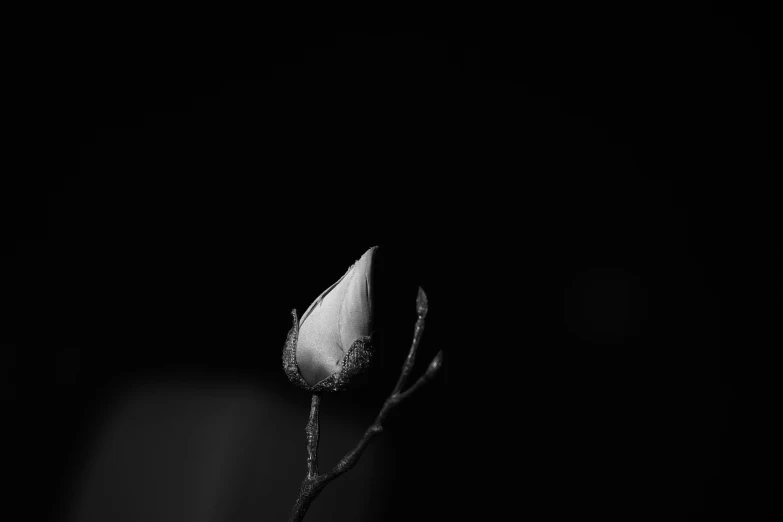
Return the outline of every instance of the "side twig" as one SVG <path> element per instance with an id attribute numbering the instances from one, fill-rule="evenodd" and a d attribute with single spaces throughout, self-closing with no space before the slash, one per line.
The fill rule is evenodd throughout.
<path id="1" fill-rule="evenodd" d="M 317 453 L 319 429 L 318 417 L 320 404 L 320 394 L 313 394 L 309 419 L 306 428 L 308 456 L 307 465 L 307 474 L 301 485 L 299 494 L 288 522 L 301 522 L 312 502 L 328 483 L 354 467 L 372 438 L 383 431 L 383 423 L 389 411 L 429 381 L 436 375 L 443 363 L 443 355 L 442 350 L 437 353 L 422 376 L 406 391 L 402 391 L 414 365 L 416 354 L 424 328 L 428 305 L 426 294 L 419 287 L 417 299 L 417 317 L 412 344 L 395 387 L 373 422 L 365 432 L 355 447 L 344 456 L 332 470 L 324 474 L 318 474 Z"/>

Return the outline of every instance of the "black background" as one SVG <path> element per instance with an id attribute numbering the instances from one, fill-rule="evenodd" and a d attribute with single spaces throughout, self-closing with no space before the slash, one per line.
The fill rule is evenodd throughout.
<path id="1" fill-rule="evenodd" d="M 771 160 L 771 36 L 763 13 L 733 12 L 706 4 L 677 12 L 625 11 L 509 14 L 503 23 L 445 23 L 407 31 L 249 30 L 169 19 L 141 25 L 113 15 L 98 27 L 83 23 L 47 36 L 23 103 L 33 132 L 20 133 L 28 161 L 2 180 L 2 292 L 3 394 L 11 443 L 6 446 L 13 496 L 29 520 L 72 512 L 86 464 L 99 444 L 105 424 L 136 391 L 161 390 L 216 398 L 238 389 L 278 406 L 257 427 L 248 451 L 270 456 L 270 464 L 236 485 L 223 501 L 231 520 L 280 519 L 292 503 L 305 459 L 303 432 L 309 398 L 289 385 L 279 365 L 292 307 L 301 312 L 371 245 L 385 246 L 390 287 L 384 359 L 364 388 L 324 399 L 322 461 L 335 462 L 357 436 L 345 426 L 367 425 L 393 383 L 413 329 L 416 285 L 429 294 L 431 310 L 416 372 L 441 348 L 447 361 L 438 378 L 392 415 L 364 469 L 372 514 L 352 506 L 351 483 L 333 484 L 314 505 L 311 518 L 442 519 L 453 516 L 553 518 L 587 514 L 625 520 L 767 519 L 770 515 L 774 470 L 774 308 L 779 280 L 774 226 L 776 189 Z M 136 519 L 108 493 L 86 500 L 96 518 Z M 128 501 L 163 506 L 170 502 L 165 478 L 159 500 Z M 292 432 L 291 452 L 274 445 Z M 172 445 L 183 428 L 171 421 Z"/>

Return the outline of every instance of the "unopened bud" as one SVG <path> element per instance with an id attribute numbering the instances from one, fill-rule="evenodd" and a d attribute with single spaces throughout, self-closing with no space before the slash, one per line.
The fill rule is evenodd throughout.
<path id="1" fill-rule="evenodd" d="M 283 353 L 284 368 L 289 379 L 295 384 L 314 392 L 337 391 L 345 387 L 354 376 L 363 372 L 368 368 L 372 354 L 373 292 L 372 284 L 373 270 L 373 259 L 378 247 L 372 247 L 336 282 L 326 290 L 311 304 L 297 324 L 294 310 L 294 325 L 289 333 Z"/>

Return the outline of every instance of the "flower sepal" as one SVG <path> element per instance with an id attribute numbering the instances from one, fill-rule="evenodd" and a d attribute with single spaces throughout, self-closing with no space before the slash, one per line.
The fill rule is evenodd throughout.
<path id="1" fill-rule="evenodd" d="M 299 323 L 296 309 L 292 310 L 293 324 L 287 336 L 283 352 L 283 365 L 285 373 L 293 384 L 312 393 L 335 392 L 342 390 L 349 386 L 355 377 L 363 373 L 370 367 L 373 351 L 372 336 L 362 336 L 355 340 L 343 358 L 338 364 L 342 370 L 333 374 L 312 386 L 308 384 L 299 371 L 296 355 L 296 349 L 299 331 Z"/>

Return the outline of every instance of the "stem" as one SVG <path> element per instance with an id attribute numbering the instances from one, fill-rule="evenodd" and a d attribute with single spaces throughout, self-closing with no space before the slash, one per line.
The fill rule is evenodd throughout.
<path id="1" fill-rule="evenodd" d="M 289 522 L 301 522 L 305 515 L 310 505 L 326 484 L 323 479 L 324 476 L 318 474 L 317 454 L 319 434 L 319 420 L 320 398 L 319 394 L 313 393 L 311 401 L 311 407 L 308 422 L 305 429 L 306 435 L 308 456 L 307 461 L 307 474 L 301 485 L 299 494 L 289 518 Z"/>
<path id="2" fill-rule="evenodd" d="M 312 502 L 317 496 L 326 484 L 321 477 L 317 477 L 313 480 L 305 478 L 300 488 L 299 494 L 289 518 L 289 522 L 301 522 L 303 519 Z"/>
<path id="3" fill-rule="evenodd" d="M 317 454 L 319 434 L 319 417 L 320 395 L 315 393 L 312 395 L 310 415 L 306 426 L 307 446 L 308 455 L 307 462 L 307 479 L 314 479 L 318 474 Z"/>
<path id="4" fill-rule="evenodd" d="M 355 447 L 344 456 L 330 472 L 319 475 L 317 463 L 317 453 L 319 430 L 319 419 L 320 395 L 313 393 L 309 419 L 306 428 L 308 457 L 307 462 L 307 474 L 301 485 L 299 494 L 289 518 L 289 522 L 301 522 L 312 502 L 328 483 L 354 467 L 372 438 L 383 431 L 383 423 L 389 411 L 433 378 L 442 366 L 443 356 L 442 350 L 437 353 L 422 376 L 407 391 L 401 392 L 413 367 L 418 346 L 423 332 L 428 305 L 426 295 L 420 286 L 417 298 L 417 312 L 418 316 L 414 331 L 413 341 L 395 388 L 387 399 L 373 422 L 365 432 Z"/>

